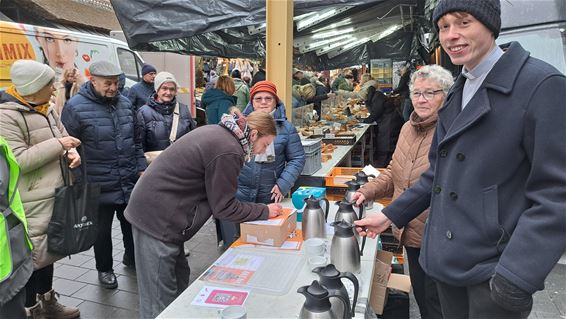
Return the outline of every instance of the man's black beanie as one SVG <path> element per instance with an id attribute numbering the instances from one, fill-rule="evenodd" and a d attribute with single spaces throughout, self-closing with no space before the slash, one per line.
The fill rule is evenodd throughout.
<path id="1" fill-rule="evenodd" d="M 478 20 L 490 30 L 491 30 L 496 38 L 498 37 L 501 27 L 501 9 L 500 0 L 440 0 L 433 12 L 433 24 L 438 32 L 438 21 L 440 18 L 448 13 L 455 12 L 465 12 L 470 14 Z"/>

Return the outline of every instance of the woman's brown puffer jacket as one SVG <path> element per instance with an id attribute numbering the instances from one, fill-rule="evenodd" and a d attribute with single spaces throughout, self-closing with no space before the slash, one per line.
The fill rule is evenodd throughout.
<path id="1" fill-rule="evenodd" d="M 359 190 L 368 199 L 376 199 L 392 196 L 394 200 L 405 190 L 416 182 L 420 176 L 429 166 L 428 154 L 437 122 L 437 114 L 423 121 L 413 112 L 408 122 L 404 124 L 401 130 L 398 142 L 391 161 L 386 170 Z M 420 248 L 422 236 L 428 212 L 428 208 L 416 218 L 409 223 L 405 228 L 400 230 L 393 227 L 394 235 L 404 246 Z"/>

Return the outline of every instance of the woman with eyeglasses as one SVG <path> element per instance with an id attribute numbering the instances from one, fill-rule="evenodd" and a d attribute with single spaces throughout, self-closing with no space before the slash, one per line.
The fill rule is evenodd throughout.
<path id="1" fill-rule="evenodd" d="M 296 128 L 287 120 L 285 113 L 285 104 L 278 98 L 276 85 L 269 81 L 260 81 L 253 86 L 250 92 L 250 102 L 243 111 L 243 115 L 247 116 L 254 111 L 269 113 L 274 117 L 277 129 L 277 135 L 273 142 L 269 145 L 264 153 L 255 155 L 250 161 L 246 162 L 238 178 L 238 189 L 235 197 L 242 202 L 269 203 L 279 203 L 289 192 L 302 171 L 305 163 L 305 156 L 302 144 Z M 237 237 L 239 233 L 239 226 L 231 222 L 221 221 L 221 229 L 225 247 L 229 246 Z"/>
<path id="2" fill-rule="evenodd" d="M 403 125 L 395 151 L 387 168 L 376 178 L 365 185 L 353 196 L 358 203 L 392 196 L 394 200 L 407 188 L 414 184 L 429 166 L 428 154 L 437 122 L 437 113 L 443 103 L 447 93 L 454 82 L 450 72 L 437 65 L 428 65 L 413 73 L 409 86 L 411 99 L 415 109 L 411 114 L 409 121 Z M 411 281 L 415 296 L 422 318 L 442 318 L 440 306 L 435 284 L 424 272 L 418 262 L 420 252 L 421 240 L 428 214 L 428 208 L 401 230 L 393 227 L 393 232 L 395 236 L 405 248 L 407 254 Z"/>

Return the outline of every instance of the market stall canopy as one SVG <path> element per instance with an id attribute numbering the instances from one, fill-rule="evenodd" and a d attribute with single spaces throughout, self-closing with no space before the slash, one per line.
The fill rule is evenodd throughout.
<path id="1" fill-rule="evenodd" d="M 166 51 L 187 54 L 228 57 L 253 58 L 261 58 L 265 56 L 265 0 L 233 0 L 213 1 L 191 0 L 172 0 L 156 2 L 152 0 L 124 1 L 111 0 L 112 4 L 130 47 L 137 50 L 148 51 Z M 422 12 L 422 1 L 409 0 L 294 0 L 295 22 L 294 46 L 296 58 L 316 60 L 318 68 L 325 68 L 333 59 L 344 60 L 344 53 L 358 52 L 348 60 L 358 62 L 361 55 L 369 58 L 368 52 L 373 52 L 369 46 L 396 34 L 401 36 L 397 39 L 406 39 L 406 30 L 414 31 L 414 22 L 419 21 L 417 12 Z"/>

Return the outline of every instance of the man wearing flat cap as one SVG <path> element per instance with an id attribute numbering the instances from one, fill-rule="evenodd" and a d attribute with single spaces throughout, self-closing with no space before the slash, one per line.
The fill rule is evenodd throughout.
<path id="1" fill-rule="evenodd" d="M 129 100 L 118 92 L 119 76 L 122 72 L 117 66 L 105 61 L 100 61 L 92 64 L 89 69 L 92 78 L 80 88 L 79 93 L 70 99 L 63 108 L 62 119 L 69 134 L 80 139 L 84 148 L 87 165 L 87 177 L 90 183 L 101 184 L 101 190 L 98 223 L 99 234 L 94 246 L 96 265 L 99 281 L 103 287 L 111 289 L 118 287 L 113 268 L 111 227 L 115 211 L 120 222 L 125 250 L 122 262 L 129 267 L 135 268 L 133 239 L 130 224 L 124 217 L 123 213 L 135 183 L 147 166 L 140 142 L 134 140 L 135 113 Z"/>
<path id="2" fill-rule="evenodd" d="M 142 68 L 142 80 L 141 80 L 130 88 L 127 94 L 128 98 L 134 107 L 136 111 L 142 106 L 146 104 L 151 96 L 155 93 L 154 82 L 157 72 L 155 67 L 149 64 L 144 64 Z"/>
<path id="3" fill-rule="evenodd" d="M 565 119 L 566 77 L 550 65 L 533 57 L 515 41 L 498 47 L 495 41 L 501 29 L 500 0 L 440 0 L 433 13 L 433 19 L 441 45 L 454 64 L 464 66 L 462 71 L 446 98 L 444 105 L 438 114 L 438 124 L 429 154 L 430 166 L 417 183 L 381 212 L 358 222 L 359 232 L 372 236 L 384 230 L 392 223 L 401 228 L 428 206 L 430 211 L 424 234 L 420 263 L 427 274 L 436 279 L 444 318 L 527 318 L 532 308 L 532 293 L 544 289 L 544 281 L 566 249 L 566 172 L 564 164 L 566 157 L 566 123 Z"/>

